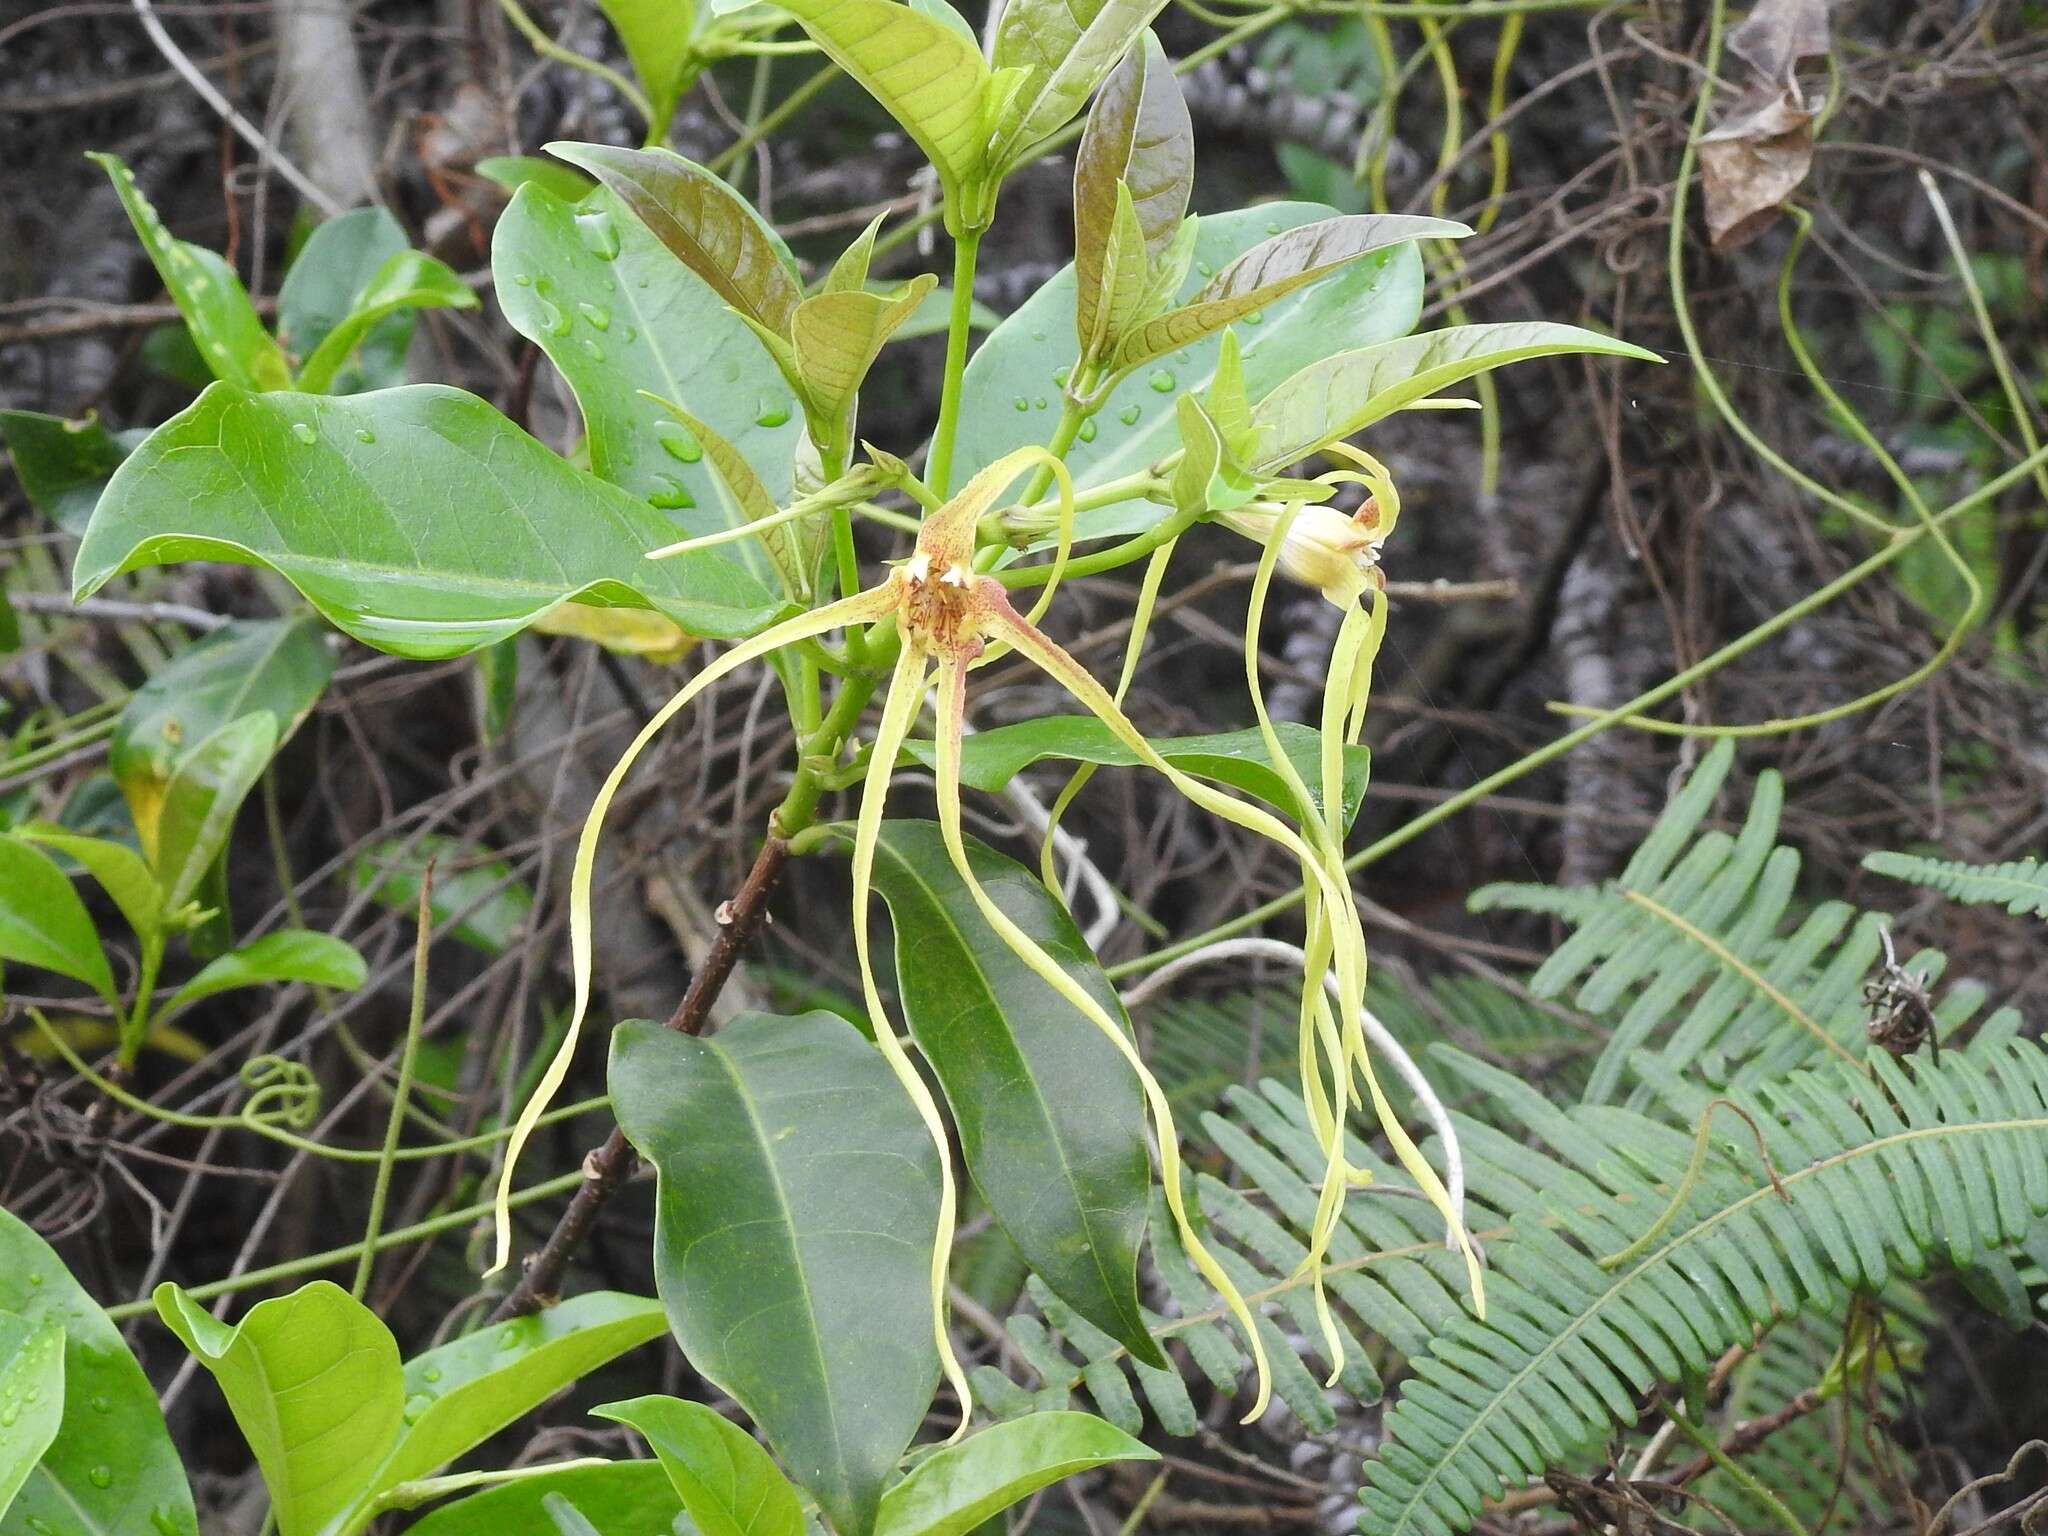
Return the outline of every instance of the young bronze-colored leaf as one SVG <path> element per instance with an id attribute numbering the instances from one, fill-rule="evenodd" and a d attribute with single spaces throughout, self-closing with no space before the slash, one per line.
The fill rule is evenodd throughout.
<path id="1" fill-rule="evenodd" d="M 886 295 L 856 288 L 821 293 L 803 300 L 793 315 L 791 329 L 799 375 L 821 419 L 819 426 L 842 456 L 848 445 L 848 417 L 862 383 L 880 351 L 897 329 L 912 317 L 938 282 L 932 274 L 921 274 Z"/>
<path id="2" fill-rule="evenodd" d="M 1076 153 L 1074 180 L 1075 262 L 1080 293 L 1100 288 L 1099 275 L 1116 215 L 1117 182 L 1127 184 L 1149 261 L 1158 262 L 1182 224 L 1193 184 L 1194 144 L 1191 121 L 1180 86 L 1155 35 L 1148 29 L 1130 49 L 1097 96 Z"/>
<path id="3" fill-rule="evenodd" d="M 1583 352 L 1661 361 L 1655 353 L 1597 332 L 1559 323 L 1530 321 L 1467 325 L 1420 334 L 1329 357 L 1301 369 L 1262 398 L 1253 410 L 1254 423 L 1271 431 L 1256 469 L 1277 470 L 1301 460 L 1391 414 L 1464 379 L 1511 362 L 1552 354 Z"/>
<path id="4" fill-rule="evenodd" d="M 940 1374 L 928 1283 L 940 1201 L 937 1154 L 916 1110 L 882 1057 L 847 1020 L 827 1012 L 794 1016 L 744 1015 L 709 1038 L 696 1039 L 635 1020 L 614 1028 L 608 1080 L 620 1126 L 657 1171 L 654 1272 L 673 1332 L 693 1367 L 740 1404 L 843 1536 L 868 1536 L 883 1487 L 924 1417 Z"/>
<path id="5" fill-rule="evenodd" d="M 106 171 L 133 225 L 210 371 L 218 378 L 254 390 L 289 388 L 292 374 L 284 352 L 265 330 L 234 268 L 214 252 L 172 237 L 151 202 L 142 194 L 130 169 L 115 155 L 96 153 L 87 155 Z"/>
<path id="6" fill-rule="evenodd" d="M 548 152 L 590 173 L 617 195 L 671 251 L 739 313 L 773 335 L 787 337 L 790 316 L 802 298 L 802 288 L 787 262 L 780 240 L 744 199 L 711 171 L 665 149 L 625 149 L 597 144 L 557 142 L 545 146 Z"/>
<path id="7" fill-rule="evenodd" d="M 246 392 L 217 383 L 140 447 L 110 482 L 73 566 L 76 591 L 85 596 L 127 569 L 191 559 L 214 559 L 275 568 L 337 626 L 374 647 L 417 658 L 451 657 L 502 639 L 565 599 L 655 608 L 699 636 L 747 634 L 773 616 L 779 600 L 735 562 L 714 550 L 652 563 L 644 555 L 684 534 L 718 531 L 720 521 L 673 519 L 565 462 L 480 399 L 447 387 L 420 385 L 344 398 Z"/>
<path id="8" fill-rule="evenodd" d="M 1164 0 L 1010 0 L 999 21 L 992 62 L 996 70 L 1019 69 L 1022 77 L 995 129 L 989 149 L 989 161 L 1000 173 L 1015 165 L 1030 149 L 1068 123 L 1163 7 Z"/>
<path id="9" fill-rule="evenodd" d="M 1105 244 L 1093 272 L 1082 272 L 1077 249 L 1076 328 L 1082 362 L 1089 365 L 1112 355 L 1126 331 L 1143 318 L 1146 298 L 1153 289 L 1152 272 L 1145 240 L 1128 186 L 1120 181 L 1113 188 L 1114 210 Z"/>
<path id="10" fill-rule="evenodd" d="M 871 94 L 919 146 L 950 190 L 979 179 L 984 163 L 984 109 L 989 70 L 972 41 L 957 28 L 896 0 L 782 0 L 781 8 L 790 12 L 828 57 Z"/>
<path id="11" fill-rule="evenodd" d="M 1411 215 L 1356 215 L 1331 218 L 1274 235 L 1226 266 L 1187 304 L 1159 316 L 1123 339 L 1112 362 L 1120 373 L 1212 333 L 1286 295 L 1335 272 L 1363 256 L 1386 247 L 1424 238 L 1456 238 L 1470 233 L 1466 226 L 1451 221 Z"/>

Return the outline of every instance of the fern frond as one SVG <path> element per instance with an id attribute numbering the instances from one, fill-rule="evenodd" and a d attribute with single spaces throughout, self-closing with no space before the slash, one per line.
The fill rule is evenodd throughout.
<path id="1" fill-rule="evenodd" d="M 1559 915 L 1576 929 L 1529 980 L 1538 998 L 1571 996 L 1575 1007 L 1611 1022 L 1612 1035 L 1588 1078 L 1585 1099 L 1602 1103 L 1618 1096 L 1635 1053 L 1652 1043 L 1669 1067 L 1703 1067 L 1714 1080 L 1747 1086 L 1829 1057 L 1846 1064 L 1858 1060 L 1865 1043 L 1863 983 L 1880 955 L 1882 917 L 1837 901 L 1821 902 L 1794 919 L 1800 854 L 1776 842 L 1784 786 L 1774 771 L 1760 774 L 1743 826 L 1737 835 L 1699 829 L 1733 762 L 1733 744 L 1723 741 L 1702 761 L 1617 878 L 1567 904 L 1548 886 L 1492 885 L 1472 894 L 1473 911 L 1515 909 Z M 1935 1011 L 1943 1039 L 1982 1006 L 1980 987 L 1951 987 Z M 1921 951 L 1906 965 L 1931 983 L 1946 965 L 1939 952 Z"/>
<path id="2" fill-rule="evenodd" d="M 2000 1038 L 1944 1054 L 1940 1067 L 1870 1054 L 1870 1075 L 1835 1063 L 1729 1096 L 1758 1126 L 1779 1179 L 1774 1187 L 1747 1135 L 1723 1133 L 1691 1189 L 1680 1189 L 1691 1137 L 1626 1110 L 1591 1104 L 1560 1111 L 1519 1078 L 1445 1049 L 1437 1059 L 1497 1101 L 1505 1118 L 1525 1125 L 1556 1154 L 1554 1166 L 1522 1147 L 1521 1167 L 1501 1167 L 1504 1135 L 1471 1127 L 1468 1178 L 1483 1199 L 1516 1212 L 1506 1235 L 1487 1244 L 1493 1270 L 1486 1321 L 1463 1315 L 1430 1341 L 1385 1423 L 1388 1446 L 1368 1468 L 1363 1529 L 1375 1536 L 1448 1536 L 1469 1526 L 1490 1497 L 1636 1418 L 1638 1397 L 1657 1383 L 1706 1369 L 1724 1349 L 1779 1319 L 1839 1304 L 1845 1290 L 1877 1290 L 1894 1274 L 1918 1275 L 1937 1249 L 1961 1265 L 2023 1238 L 2048 1201 L 2048 1053 L 2035 1043 Z M 1715 1097 L 1689 1077 L 1646 1055 L 1639 1067 L 1671 1115 L 1695 1123 Z M 1648 1228 L 1678 1193 L 1681 1213 L 1640 1258 L 1610 1270 L 1599 1264 Z"/>
<path id="3" fill-rule="evenodd" d="M 1895 852 L 1872 852 L 1863 861 L 1863 868 L 1901 881 L 1933 889 L 1959 902 L 1972 905 L 2001 904 L 2011 915 L 2048 917 L 2048 865 L 2034 857 L 1993 865 L 1978 865 Z"/>
<path id="4" fill-rule="evenodd" d="M 1274 987 L 1249 989 L 1210 998 L 1192 997 L 1163 998 L 1145 1005 L 1139 1017 L 1147 1038 L 1147 1059 L 1176 1112 L 1191 1117 L 1208 1108 L 1229 1085 L 1269 1076 L 1286 1077 L 1295 1073 L 1298 995 Z"/>

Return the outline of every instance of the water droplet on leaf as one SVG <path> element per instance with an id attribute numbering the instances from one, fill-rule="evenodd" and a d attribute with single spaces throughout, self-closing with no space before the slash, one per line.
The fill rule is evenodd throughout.
<path id="1" fill-rule="evenodd" d="M 106 1489 L 110 1487 L 114 1479 L 112 1470 L 108 1465 L 100 1464 L 92 1467 L 88 1472 L 88 1480 L 95 1488 Z"/>
<path id="2" fill-rule="evenodd" d="M 520 287 L 528 287 L 532 285 L 533 278 L 528 274 L 520 273 L 513 276 L 514 284 Z"/>
<path id="3" fill-rule="evenodd" d="M 375 433 L 369 428 L 357 428 L 354 435 L 359 442 L 366 444 L 373 444 L 376 440 Z"/>
<path id="4" fill-rule="evenodd" d="M 1085 443 L 1093 442 L 1097 435 L 1097 426 L 1093 418 L 1083 422 L 1077 433 L 1078 440 Z"/>
<path id="5" fill-rule="evenodd" d="M 1164 369 L 1155 370 L 1149 377 L 1148 382 L 1150 388 L 1157 393 L 1171 393 L 1176 387 L 1176 379 L 1173 373 Z"/>
<path id="6" fill-rule="evenodd" d="M 671 457 L 686 464 L 699 462 L 703 456 L 701 447 L 694 438 L 681 424 L 671 420 L 659 420 L 653 428 L 658 442 Z"/>
<path id="7" fill-rule="evenodd" d="M 611 260 L 619 254 L 621 237 L 608 212 L 599 211 L 575 216 L 578 231 L 588 251 L 604 260 Z"/>
<path id="8" fill-rule="evenodd" d="M 756 425 L 766 428 L 778 427 L 788 422 L 790 418 L 790 412 L 786 406 L 778 405 L 765 405 L 755 418 Z"/>
<path id="9" fill-rule="evenodd" d="M 317 440 L 317 435 L 314 428 L 310 424 L 303 422 L 294 422 L 291 427 L 292 434 L 300 443 L 308 445 L 314 444 Z"/>
<path id="10" fill-rule="evenodd" d="M 609 329 L 611 321 L 609 312 L 602 307 L 581 301 L 578 305 L 578 310 L 589 324 L 601 332 Z"/>
<path id="11" fill-rule="evenodd" d="M 1141 407 L 1134 403 L 1123 408 L 1118 414 L 1118 418 L 1124 425 L 1136 425 L 1142 414 Z"/>
<path id="12" fill-rule="evenodd" d="M 688 489 L 670 476 L 658 475 L 653 477 L 652 486 L 646 497 L 651 506 L 666 510 L 689 508 L 697 504 Z M 505 1348 L 516 1342 L 516 1339 L 505 1342 Z"/>

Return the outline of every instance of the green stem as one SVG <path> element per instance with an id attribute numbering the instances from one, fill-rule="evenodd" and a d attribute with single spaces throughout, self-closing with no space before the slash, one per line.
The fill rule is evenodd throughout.
<path id="1" fill-rule="evenodd" d="M 451 1210 L 413 1225 L 387 1232 L 369 1242 L 361 1241 L 186 1289 L 186 1294 L 196 1301 L 203 1301 L 332 1268 L 356 1258 L 366 1246 L 376 1253 L 399 1247 L 489 1218 L 494 1203 L 487 1201 Z M 583 1184 L 582 1169 L 576 1169 L 513 1193 L 508 1203 L 515 1208 L 549 1199 Z M 105 1309 L 108 1317 L 117 1322 L 155 1313 L 151 1300 L 116 1304 Z"/>
<path id="2" fill-rule="evenodd" d="M 421 881 L 410 1009 L 384 1140 L 374 1180 L 364 1242 L 350 1293 L 359 1300 L 365 1295 L 374 1265 L 375 1242 L 382 1225 L 392 1174 L 415 1069 L 417 1050 L 424 1024 L 432 925 L 430 901 L 433 871 L 430 861 Z"/>
<path id="3" fill-rule="evenodd" d="M 827 64 L 802 83 L 731 145 L 708 162 L 708 169 L 720 174 L 755 147 L 762 139 L 773 133 L 821 91 L 838 73 L 837 65 Z"/>
<path id="4" fill-rule="evenodd" d="M 630 80 L 602 62 L 585 57 L 556 43 L 532 18 L 516 0 L 498 0 L 501 11 L 539 55 L 591 74 L 607 83 L 624 98 L 652 129 L 655 115 L 650 101 Z"/>
<path id="5" fill-rule="evenodd" d="M 1680 1434 L 1691 1441 L 1721 1471 L 1767 1508 L 1784 1527 L 1789 1536 L 1808 1536 L 1807 1530 L 1777 1495 L 1724 1451 L 1711 1433 L 1691 1422 L 1675 1405 L 1669 1415 L 1669 1420 Z"/>
<path id="6" fill-rule="evenodd" d="M 132 1010 L 119 1032 L 118 1062 L 123 1074 L 131 1071 L 149 1032 L 153 996 L 165 948 L 162 933 L 142 936 L 138 979 Z"/>
<path id="7" fill-rule="evenodd" d="M 949 494 L 953 451 L 957 434 L 969 342 L 974 283 L 981 231 L 962 232 L 955 240 L 952 294 L 940 412 L 925 479 L 942 500 Z"/>

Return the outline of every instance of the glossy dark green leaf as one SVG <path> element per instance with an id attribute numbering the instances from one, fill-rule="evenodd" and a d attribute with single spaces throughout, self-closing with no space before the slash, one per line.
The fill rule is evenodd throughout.
<path id="1" fill-rule="evenodd" d="M 1453 327 L 1328 356 L 1299 370 L 1257 400 L 1252 419 L 1271 434 L 1262 448 L 1265 466 L 1285 467 L 1403 408 L 1474 375 L 1519 360 L 1563 353 L 1595 353 L 1661 362 L 1656 353 L 1589 330 L 1553 322 L 1510 322 Z"/>
<path id="2" fill-rule="evenodd" d="M 387 841 L 372 847 L 357 860 L 352 883 L 381 905 L 403 912 L 416 912 L 422 875 L 430 859 L 434 862 L 434 882 L 430 905 L 437 930 L 487 955 L 502 955 L 524 936 L 534 900 L 531 888 L 516 876 L 512 866 L 454 838 L 432 834 L 424 838 Z"/>
<path id="3" fill-rule="evenodd" d="M 476 162 L 475 173 L 500 186 L 507 194 L 513 194 L 529 183 L 538 184 L 556 198 L 572 204 L 582 201 L 597 186 L 592 179 L 559 162 L 539 156 L 514 155 L 486 157 Z"/>
<path id="4" fill-rule="evenodd" d="M 161 926 L 162 909 L 161 892 L 148 865 L 132 848 L 109 839 L 77 833 L 52 823 L 33 822 L 14 828 L 14 835 L 55 851 L 81 865 L 107 893 L 138 936 L 147 939 L 156 934 Z"/>
<path id="5" fill-rule="evenodd" d="M 154 847 L 164 792 L 181 762 L 225 724 L 260 710 L 273 718 L 279 743 L 296 731 L 324 690 L 335 665 L 321 625 L 309 618 L 235 622 L 199 640 L 156 671 L 131 696 L 118 719 L 109 749 L 109 767 L 127 800 L 144 848 Z"/>
<path id="6" fill-rule="evenodd" d="M 196 1536 L 197 1524 L 188 1483 L 151 1385 L 118 1330 L 39 1236 L 6 1210 L 0 1208 L 0 1309 L 37 1325 L 57 1324 L 64 1333 L 63 1420 L 56 1438 L 0 1518 L 0 1536 Z"/>
<path id="7" fill-rule="evenodd" d="M 267 934 L 210 962 L 177 990 L 159 1012 L 166 1014 L 227 990 L 284 982 L 305 982 L 334 989 L 353 990 L 362 986 L 367 976 L 365 960 L 353 946 L 331 935 L 300 929 L 287 929 Z"/>
<path id="8" fill-rule="evenodd" d="M 6 1407 L 0 1414 L 0 1515 L 4 1515 L 57 1434 L 64 1410 L 64 1332 L 58 1324 L 34 1322 L 0 1310 L 0 1404 Z"/>
<path id="9" fill-rule="evenodd" d="M 661 1335 L 666 1324 L 660 1303 L 650 1298 L 603 1290 L 576 1296 L 535 1314 L 487 1327 L 417 1356 L 404 1366 L 406 1422 L 388 1459 L 364 1483 L 363 1509 L 387 1488 L 434 1473 L 533 1410 L 568 1385 L 629 1350 Z"/>
<path id="10" fill-rule="evenodd" d="M 658 239 L 728 305 L 773 335 L 787 337 L 790 318 L 804 294 L 779 238 L 741 196 L 711 171 L 665 149 L 631 150 L 596 144 L 557 142 L 546 146 L 548 152 L 590 173 L 611 190 Z"/>
<path id="11" fill-rule="evenodd" d="M 978 732 L 962 740 L 961 781 L 972 788 L 996 792 L 1031 764 L 1054 758 L 1112 766 L 1135 766 L 1141 761 L 1093 716 L 1049 716 Z M 1153 740 L 1152 747 L 1181 770 L 1257 797 L 1292 815 L 1301 813 L 1285 780 L 1269 763 L 1264 737 L 1256 728 L 1233 732 Z M 1320 782 L 1320 732 L 1292 721 L 1275 723 L 1283 750 L 1313 791 Z M 1361 746 L 1345 751 L 1345 823 L 1355 817 L 1364 795 L 1369 767 L 1369 752 Z M 935 763 L 933 743 L 915 739 L 905 742 L 905 755 L 921 763 Z"/>
<path id="12" fill-rule="evenodd" d="M 803 1536 L 804 1522 L 797 1492 L 750 1434 L 706 1405 L 663 1396 L 647 1396 L 596 1407 L 593 1415 L 629 1425 L 645 1438 L 672 1482 L 700 1536 Z"/>
<path id="13" fill-rule="evenodd" d="M 991 60 L 997 70 L 1016 68 L 1024 73 L 993 136 L 988 155 L 992 166 L 1004 170 L 1072 119 L 1159 11 L 1165 0 L 1012 0 L 1002 9 Z"/>
<path id="14" fill-rule="evenodd" d="M 615 30 L 653 110 L 649 133 L 658 138 L 672 118 L 679 97 L 689 89 L 704 62 L 693 50 L 696 18 L 693 0 L 599 0 L 599 6 Z"/>
<path id="15" fill-rule="evenodd" d="M 407 249 L 390 256 L 353 298 L 348 315 L 327 334 L 301 368 L 296 387 L 319 393 L 330 390 L 358 349 L 369 344 L 378 326 L 398 312 L 447 307 L 465 309 L 478 307 L 476 297 L 459 275 L 431 256 Z"/>
<path id="16" fill-rule="evenodd" d="M 993 332 L 971 358 L 965 381 L 957 463 L 963 471 L 989 464 L 1020 445 L 1045 442 L 1054 430 L 1060 393 L 1076 360 L 1074 275 L 1071 266 L 1054 277 Z M 1402 335 L 1413 325 L 1421 302 L 1421 263 L 1412 247 L 1394 247 L 1372 255 L 1269 308 L 1254 325 L 1247 316 L 1239 333 L 1247 385 L 1254 399 L 1320 356 Z M 1068 453 L 1068 463 L 1082 488 L 1143 470 L 1179 445 L 1173 395 L 1205 388 L 1214 371 L 1220 342 L 1213 336 L 1123 379 Z M 1197 287 L 1210 275 L 1267 236 L 1329 215 L 1319 204 L 1278 203 L 1201 219 L 1184 290 Z M 1085 514 L 1077 522 L 1084 538 L 1167 516 L 1167 508 L 1139 501 Z"/>
<path id="17" fill-rule="evenodd" d="M 1271 236 L 1223 268 L 1186 303 L 1146 322 L 1121 340 L 1112 364 L 1119 371 L 1135 368 L 1213 334 L 1301 288 L 1324 279 L 1375 251 L 1425 238 L 1456 238 L 1471 232 L 1453 221 L 1411 215 L 1356 215 L 1329 218 Z"/>
<path id="18" fill-rule="evenodd" d="M 273 755 L 277 739 L 277 721 L 265 711 L 243 715 L 213 733 L 184 756 L 165 788 L 155 835 L 152 862 L 168 913 L 175 913 L 199 892 L 203 880 L 224 850 L 239 809 Z"/>
<path id="19" fill-rule="evenodd" d="M 94 153 L 87 155 L 106 171 L 135 229 L 209 368 L 219 379 L 253 390 L 289 388 L 291 371 L 284 353 L 267 333 L 236 272 L 216 253 L 172 237 L 130 171 L 116 156 Z"/>
<path id="20" fill-rule="evenodd" d="M 73 577 L 81 596 L 126 570 L 193 558 L 266 565 L 286 576 L 330 621 L 365 642 L 400 655 L 429 658 L 459 655 L 515 632 L 559 602 L 578 596 L 602 603 L 654 607 L 696 634 L 748 633 L 773 615 L 777 602 L 765 588 L 717 551 L 652 563 L 643 554 L 675 538 L 675 525 L 645 503 L 568 465 L 484 402 L 455 389 L 422 385 L 344 398 L 250 393 L 219 384 L 163 427 L 115 474 L 80 550 Z"/>
<path id="21" fill-rule="evenodd" d="M 681 1503 L 658 1462 L 647 1460 L 572 1467 L 492 1488 L 438 1508 L 407 1528 L 407 1536 L 546 1536 L 558 1529 L 548 1514 L 547 1500 L 563 1499 L 604 1536 L 668 1536 L 671 1531 L 687 1533 Z"/>
<path id="22" fill-rule="evenodd" d="M 721 503 L 700 447 L 641 392 L 680 403 L 739 449 L 777 502 L 789 496 L 794 449 L 803 426 L 786 381 L 755 335 L 715 290 L 676 257 L 607 190 L 573 206 L 542 187 L 528 187 L 502 213 L 493 233 L 492 266 L 499 302 L 512 325 L 544 350 L 578 397 L 593 471 L 680 522 L 695 507 L 698 532 L 725 526 L 713 516 Z M 723 552 L 766 582 L 772 578 L 757 554 L 732 545 Z"/>
<path id="23" fill-rule="evenodd" d="M 877 1051 L 837 1014 L 810 1013 L 793 1017 L 747 1014 L 708 1039 L 693 1039 L 641 1021 L 621 1023 L 613 1031 L 609 1081 L 621 1127 L 658 1172 L 654 1267 L 672 1330 L 695 1369 L 737 1401 L 844 1536 L 867 1536 L 883 1486 L 922 1420 L 940 1375 L 928 1283 L 940 1203 L 937 1155 L 914 1107 Z"/>
<path id="24" fill-rule="evenodd" d="M 1082 1412 L 1049 1410 L 997 1423 L 926 1458 L 883 1498 L 876 1536 L 964 1536 L 1037 1490 L 1076 1473 L 1118 1461 L 1158 1459 L 1158 1453 L 1103 1420 Z"/>
<path id="25" fill-rule="evenodd" d="M 281 1536 L 315 1536 L 350 1508 L 369 1474 L 389 1451 L 401 1428 L 405 1397 L 396 1343 L 377 1315 L 332 1282 L 312 1281 L 290 1295 L 260 1302 L 233 1328 L 217 1320 L 174 1283 L 159 1284 L 153 1297 L 160 1317 L 216 1380 L 261 1470 Z"/>
<path id="26" fill-rule="evenodd" d="M 884 823 L 874 865 L 874 884 L 892 913 L 900 1001 L 911 1033 L 945 1089 L 973 1179 L 1028 1264 L 1075 1310 L 1153 1365 L 1166 1362 L 1143 1322 L 1136 1285 L 1136 1262 L 1145 1226 L 1150 1179 L 1140 1084 L 1114 1046 L 1089 1019 L 1035 974 L 987 923 L 951 862 L 935 822 L 892 819 Z M 990 897 L 1114 1018 L 1123 1018 L 1121 1002 L 1064 908 L 1032 873 L 977 841 L 968 841 L 970 863 Z"/>
<path id="27" fill-rule="evenodd" d="M 31 411 L 0 410 L 0 440 L 8 449 L 17 476 L 31 504 L 68 533 L 82 534 L 109 478 L 146 432 L 111 433 L 93 416 L 78 421 Z"/>
<path id="28" fill-rule="evenodd" d="M 985 99 L 990 73 L 970 33 L 896 0 L 792 0 L 783 4 L 828 57 L 872 95 L 918 145 L 940 174 L 942 186 L 956 190 L 979 180 L 986 163 Z"/>
<path id="29" fill-rule="evenodd" d="M 48 855 L 15 836 L 0 834 L 0 960 L 44 969 L 87 984 L 111 1003 L 117 1001 L 112 974 L 91 919 L 70 880 Z"/>

